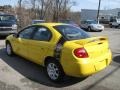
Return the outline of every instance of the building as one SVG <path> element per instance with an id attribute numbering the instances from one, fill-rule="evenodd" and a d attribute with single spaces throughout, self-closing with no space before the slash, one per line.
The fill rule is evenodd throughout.
<path id="1" fill-rule="evenodd" d="M 110 21 L 111 18 L 120 18 L 120 8 L 116 8 L 116 9 L 102 10 L 100 10 L 99 19 L 102 20 L 106 21 Z M 97 18 L 97 12 L 99 11 L 95 10 L 87 9 L 82 9 L 81 12 L 81 19 L 82 21 L 85 20 L 91 19 L 89 20 L 93 19 L 91 20 L 96 20 Z"/>

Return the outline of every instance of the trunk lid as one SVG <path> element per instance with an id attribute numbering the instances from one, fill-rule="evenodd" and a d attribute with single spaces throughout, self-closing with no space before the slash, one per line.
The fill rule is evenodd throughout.
<path id="1" fill-rule="evenodd" d="M 75 43 L 82 45 L 86 50 L 89 56 L 89 58 L 94 59 L 96 59 L 103 56 L 107 53 L 109 49 L 108 40 L 106 37 L 93 37 L 95 38 L 90 38 L 76 41 Z"/>

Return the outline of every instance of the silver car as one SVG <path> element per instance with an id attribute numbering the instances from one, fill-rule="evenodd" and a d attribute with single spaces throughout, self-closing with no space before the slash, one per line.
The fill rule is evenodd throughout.
<path id="1" fill-rule="evenodd" d="M 80 26 L 82 26 L 80 27 L 89 31 L 99 31 L 100 32 L 104 30 L 104 26 L 100 24 L 96 21 L 92 20 L 85 20 L 87 21 L 82 21 Z"/>

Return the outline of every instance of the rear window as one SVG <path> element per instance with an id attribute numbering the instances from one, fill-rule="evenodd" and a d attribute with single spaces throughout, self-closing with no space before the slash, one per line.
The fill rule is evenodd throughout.
<path id="1" fill-rule="evenodd" d="M 86 33 L 86 32 L 79 28 L 69 25 L 59 25 L 54 27 L 57 31 L 63 35 L 65 39 L 70 40 L 74 40 L 85 39 L 90 37 L 90 35 Z"/>

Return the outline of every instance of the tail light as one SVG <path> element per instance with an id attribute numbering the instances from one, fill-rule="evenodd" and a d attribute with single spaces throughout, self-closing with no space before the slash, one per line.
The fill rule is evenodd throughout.
<path id="1" fill-rule="evenodd" d="M 88 54 L 84 48 L 78 48 L 74 50 L 74 55 L 79 58 L 88 58 Z"/>

